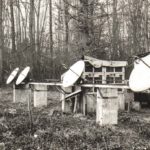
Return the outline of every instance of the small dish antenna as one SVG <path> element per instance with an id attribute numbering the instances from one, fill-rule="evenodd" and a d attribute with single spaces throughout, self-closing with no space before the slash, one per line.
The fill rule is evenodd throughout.
<path id="1" fill-rule="evenodd" d="M 63 87 L 67 87 L 71 86 L 79 79 L 83 72 L 85 67 L 85 62 L 83 60 L 79 60 L 81 61 L 78 61 L 70 67 L 66 73 L 64 75 L 62 83 Z"/>
<path id="2" fill-rule="evenodd" d="M 134 91 L 137 92 L 144 91 L 150 88 L 150 55 L 147 55 L 147 56 L 140 58 L 138 58 L 138 64 L 136 59 L 134 63 L 134 68 L 131 73 L 129 79 L 129 86 L 133 92 Z"/>
<path id="3" fill-rule="evenodd" d="M 6 84 L 9 84 L 13 82 L 13 81 L 16 77 L 19 71 L 19 68 L 18 67 L 14 69 L 11 73 L 7 79 Z"/>
<path id="4" fill-rule="evenodd" d="M 19 75 L 17 79 L 16 84 L 17 85 L 21 84 L 27 77 L 29 73 L 30 69 L 30 67 L 28 66 L 26 67 L 25 67 L 21 73 Z"/>

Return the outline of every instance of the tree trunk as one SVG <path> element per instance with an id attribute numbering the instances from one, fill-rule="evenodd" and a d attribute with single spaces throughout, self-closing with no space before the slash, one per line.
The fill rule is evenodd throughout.
<path id="1" fill-rule="evenodd" d="M 69 61 L 69 25 L 68 27 L 69 18 L 68 17 L 69 13 L 68 10 L 69 12 L 68 8 L 69 10 L 68 6 L 67 2 L 68 4 L 67 0 L 64 0 L 64 19 L 65 33 L 65 52 L 64 50 L 65 58 L 65 63 L 68 63 Z"/>
<path id="2" fill-rule="evenodd" d="M 34 0 L 30 0 L 30 5 L 29 20 L 29 31 L 30 47 L 30 54 L 32 54 L 28 57 L 30 57 L 31 64 L 32 62 L 33 70 L 33 76 L 34 80 L 36 77 L 36 79 L 38 78 L 37 69 L 37 60 L 35 48 L 35 16 L 34 11 L 35 13 L 34 9 L 35 11 L 34 6 Z"/>
<path id="3" fill-rule="evenodd" d="M 15 53 L 16 51 L 16 42 L 15 44 L 16 40 L 15 33 L 15 28 L 14 15 L 13 2 L 13 0 L 10 0 L 10 7 L 11 21 L 11 31 L 12 45 L 12 52 Z"/>
<path id="4" fill-rule="evenodd" d="M 52 24 L 53 24 L 52 19 L 52 0 L 49 0 L 49 34 L 50 32 L 49 43 L 50 50 L 51 60 L 51 69 L 52 67 L 51 73 L 51 77 L 54 78 L 54 58 L 53 43 L 53 37 Z"/>
<path id="5" fill-rule="evenodd" d="M 31 48 L 34 48 L 33 50 L 35 50 L 35 21 L 34 10 L 34 0 L 30 0 L 30 10 L 29 23 L 29 35 L 31 46 L 34 46 Z"/>
<path id="6" fill-rule="evenodd" d="M 36 30 L 36 34 L 37 32 L 36 37 L 36 43 L 35 48 L 36 46 L 36 51 L 37 55 L 36 56 L 37 62 L 36 66 L 38 73 L 37 71 L 39 79 L 41 79 L 42 78 L 41 73 L 40 69 L 41 71 L 41 62 L 40 64 L 41 60 L 41 56 L 40 45 L 41 45 L 40 40 L 40 12 L 41 4 L 41 0 L 39 0 L 38 5 L 37 11 L 37 15 Z"/>
<path id="7" fill-rule="evenodd" d="M 17 40 L 17 44 L 20 44 L 22 41 L 22 33 L 21 20 L 21 12 L 22 14 L 20 6 L 20 0 L 17 0 L 17 3 L 16 1 L 18 9 L 17 10 L 16 24 L 17 30 L 17 38 L 16 36 Z"/>
<path id="8" fill-rule="evenodd" d="M 148 4 L 148 0 L 145 0 L 144 3 L 144 11 L 145 9 L 144 14 L 145 14 L 144 19 L 144 33 L 145 41 L 144 39 L 145 43 L 145 49 L 147 53 L 149 50 L 149 42 L 148 37 L 149 39 L 148 34 L 148 9 L 149 5 Z"/>
<path id="9" fill-rule="evenodd" d="M 36 42 L 36 48 L 39 58 L 40 56 L 40 10 L 41 4 L 41 0 L 39 0 L 38 4 L 37 15 L 37 29 Z"/>
<path id="10" fill-rule="evenodd" d="M 115 59 L 118 55 L 118 37 L 119 39 L 118 35 L 119 37 L 118 30 L 118 26 L 117 11 L 117 0 L 113 0 L 113 19 L 112 34 L 112 47 L 113 51 L 112 55 L 112 59 Z"/>
<path id="11" fill-rule="evenodd" d="M 3 30 L 3 17 L 2 19 L 3 11 L 3 0 L 0 0 L 0 83 L 2 83 L 3 79 L 3 50 L 4 46 L 3 48 L 4 41 Z"/>

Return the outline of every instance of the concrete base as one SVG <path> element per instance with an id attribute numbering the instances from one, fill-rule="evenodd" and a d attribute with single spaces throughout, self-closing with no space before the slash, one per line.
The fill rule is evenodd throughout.
<path id="1" fill-rule="evenodd" d="M 106 89 L 102 89 L 98 88 L 97 91 L 97 98 L 96 115 L 96 122 L 100 125 L 106 125 L 117 124 L 118 122 L 118 96 L 117 98 L 118 94 L 118 90 L 116 89 L 112 89 L 108 88 Z"/>
<path id="2" fill-rule="evenodd" d="M 84 90 L 82 98 L 80 103 L 82 104 L 81 109 L 82 109 L 81 114 L 82 112 L 85 116 L 87 113 L 95 113 L 96 111 L 96 93 L 92 92 L 91 93 L 87 91 L 84 89 L 83 92 Z"/>
<path id="3" fill-rule="evenodd" d="M 65 100 L 65 97 L 68 95 L 64 93 L 64 94 L 61 95 L 62 107 L 62 112 L 71 112 L 71 103 L 70 102 Z M 72 93 L 72 87 L 67 87 L 69 88 L 63 88 L 63 90 L 67 93 Z"/>
<path id="4" fill-rule="evenodd" d="M 130 112 L 132 102 L 134 101 L 134 93 L 130 90 L 125 90 L 124 94 L 125 100 L 125 110 L 128 112 Z"/>
<path id="5" fill-rule="evenodd" d="M 34 107 L 38 107 L 47 106 L 47 85 L 40 85 L 36 84 L 38 85 L 34 85 L 33 90 L 33 97 Z"/>
<path id="6" fill-rule="evenodd" d="M 132 102 L 132 109 L 136 111 L 140 111 L 141 107 L 140 102 Z"/>
<path id="7" fill-rule="evenodd" d="M 120 89 L 122 90 L 118 90 L 118 100 L 119 106 L 119 110 L 125 110 L 125 102 L 124 89 Z"/>
<path id="8" fill-rule="evenodd" d="M 24 85 L 26 84 L 22 84 L 18 86 L 15 86 L 14 84 L 13 89 L 13 102 L 18 103 L 16 102 L 28 103 L 30 101 L 31 97 L 31 89 L 30 89 L 28 84 Z"/>
<path id="9" fill-rule="evenodd" d="M 86 114 L 87 104 L 87 96 L 83 93 L 85 93 L 84 89 L 81 90 L 81 87 L 78 86 L 74 86 L 74 87 L 65 88 L 62 90 L 66 91 L 66 92 L 71 94 L 71 92 L 72 94 L 73 95 L 68 98 L 67 96 L 69 96 L 69 94 L 62 94 L 61 98 L 62 102 L 62 112 L 67 113 L 81 113 L 85 115 Z M 77 93 L 75 94 L 73 94 L 73 93 Z"/>

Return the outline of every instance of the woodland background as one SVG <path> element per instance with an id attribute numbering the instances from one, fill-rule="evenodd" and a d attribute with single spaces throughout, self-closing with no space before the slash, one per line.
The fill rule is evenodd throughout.
<path id="1" fill-rule="evenodd" d="M 0 82 L 4 83 L 10 72 L 16 67 L 22 68 L 28 65 L 33 69 L 31 75 L 34 80 L 41 80 L 53 78 L 54 79 L 59 79 L 61 74 L 65 71 L 63 64 L 69 65 L 78 60 L 83 55 L 89 55 L 100 59 L 115 60 L 128 60 L 129 57 L 133 55 L 149 51 L 150 41 L 150 0 L 0 0 Z"/>

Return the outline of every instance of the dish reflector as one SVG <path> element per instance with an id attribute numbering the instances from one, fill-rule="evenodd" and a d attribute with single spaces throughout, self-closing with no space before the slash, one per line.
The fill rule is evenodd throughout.
<path id="1" fill-rule="evenodd" d="M 83 60 L 81 60 L 77 62 L 70 67 L 68 71 L 64 74 L 63 81 L 62 83 L 63 87 L 68 87 L 73 85 L 79 78 L 84 70 L 85 66 L 85 64 Z"/>
<path id="2" fill-rule="evenodd" d="M 131 73 L 129 79 L 129 87 L 130 87 L 132 91 L 138 92 L 146 90 L 150 88 L 150 68 L 146 65 L 149 65 L 150 67 L 150 55 L 146 55 L 148 56 L 141 58 L 142 60 L 142 62 L 139 58 L 139 60 L 134 62 L 134 68 Z M 144 64 L 145 63 L 147 64 Z"/>
<path id="3" fill-rule="evenodd" d="M 14 69 L 11 73 L 7 79 L 6 84 L 10 84 L 15 78 L 17 75 L 19 71 L 19 68 L 18 67 Z"/>
<path id="4" fill-rule="evenodd" d="M 21 84 L 21 81 L 22 83 L 27 76 L 30 70 L 30 67 L 28 66 L 24 68 L 24 69 L 19 75 L 17 79 L 16 84 L 17 85 Z"/>

